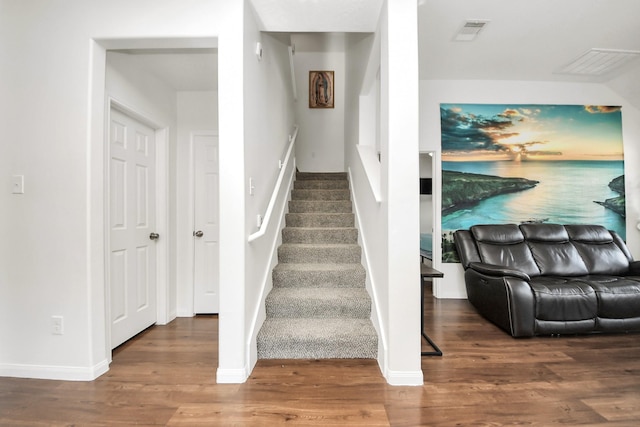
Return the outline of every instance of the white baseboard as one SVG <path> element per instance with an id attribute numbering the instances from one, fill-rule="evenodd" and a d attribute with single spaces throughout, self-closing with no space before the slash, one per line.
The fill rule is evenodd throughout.
<path id="1" fill-rule="evenodd" d="M 188 311 L 178 311 L 176 314 L 176 318 L 184 318 L 195 317 L 195 313 Z"/>
<path id="2" fill-rule="evenodd" d="M 92 367 L 76 367 L 58 366 L 36 365 L 14 364 L 0 364 L 0 376 L 20 378 L 71 381 L 92 381 L 105 373 L 109 370 L 109 364 L 106 359 Z"/>
<path id="3" fill-rule="evenodd" d="M 220 384 L 235 384 L 247 382 L 246 381 L 248 377 L 246 370 L 238 368 L 236 369 L 230 369 L 218 368 L 216 374 L 216 382 Z"/>
<path id="4" fill-rule="evenodd" d="M 389 385 L 396 386 L 422 386 L 424 379 L 422 370 L 414 371 L 398 371 L 386 370 L 385 377 Z"/>

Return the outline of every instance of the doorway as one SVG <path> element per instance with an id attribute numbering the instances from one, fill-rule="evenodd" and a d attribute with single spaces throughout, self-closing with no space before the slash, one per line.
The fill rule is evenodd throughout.
<path id="1" fill-rule="evenodd" d="M 199 314 L 217 314 L 219 310 L 219 175 L 218 135 L 210 132 L 194 132 L 192 136 L 194 175 L 193 191 L 194 197 L 194 229 L 193 233 L 194 257 L 194 313 Z"/>
<path id="2" fill-rule="evenodd" d="M 193 129 L 206 129 L 217 134 L 217 94 L 217 70 L 217 49 L 212 47 L 192 48 L 169 48 L 157 47 L 128 49 L 124 47 L 105 50 L 105 96 L 107 100 L 105 135 L 109 130 L 110 105 L 116 103 L 118 109 L 129 113 L 151 127 L 156 133 L 157 154 L 156 219 L 159 237 L 156 242 L 158 261 L 156 271 L 156 311 L 155 324 L 166 324 L 177 316 L 193 314 L 193 282 L 182 270 L 184 265 L 191 265 L 189 275 L 193 275 L 193 251 L 183 251 L 185 245 L 193 245 L 193 221 L 188 217 L 191 209 L 188 205 L 191 182 L 191 161 L 190 134 Z M 111 296 L 110 283 L 107 277 L 105 294 L 106 340 L 108 349 L 114 347 L 120 340 L 113 340 L 111 336 L 111 305 L 116 303 Z M 109 205 L 111 197 L 108 192 L 105 198 L 105 277 L 110 273 L 108 217 L 111 209 Z M 105 158 L 105 189 L 108 189 L 111 166 Z M 189 311 L 179 310 L 181 301 L 189 301 Z M 108 145 L 105 149 L 105 156 L 109 158 Z"/>
<path id="3" fill-rule="evenodd" d="M 430 267 L 436 268 L 435 265 L 440 263 L 437 260 L 439 236 L 436 232 L 437 229 L 436 224 L 437 215 L 436 215 L 434 199 L 435 156 L 435 152 L 419 152 L 419 159 L 420 195 L 420 250 L 421 262 Z M 432 291 L 436 292 L 435 285 Z"/>

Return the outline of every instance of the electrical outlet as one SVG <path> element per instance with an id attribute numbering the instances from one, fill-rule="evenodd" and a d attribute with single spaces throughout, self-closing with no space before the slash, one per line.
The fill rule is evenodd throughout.
<path id="1" fill-rule="evenodd" d="M 51 319 L 52 334 L 57 335 L 63 335 L 64 331 L 64 329 L 63 316 L 53 315 Z"/>

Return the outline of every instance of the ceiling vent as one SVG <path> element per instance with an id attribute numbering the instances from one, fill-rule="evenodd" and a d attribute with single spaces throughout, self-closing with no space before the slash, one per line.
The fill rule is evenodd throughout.
<path id="1" fill-rule="evenodd" d="M 557 71 L 560 74 L 565 74 L 589 76 L 602 76 L 611 72 L 621 67 L 634 60 L 640 56 L 640 51 L 613 50 L 611 49 L 592 49 L 587 51 Z"/>
<path id="2" fill-rule="evenodd" d="M 453 41 L 471 41 L 475 40 L 484 27 L 490 22 L 486 20 L 467 20 L 459 30 L 454 37 Z"/>

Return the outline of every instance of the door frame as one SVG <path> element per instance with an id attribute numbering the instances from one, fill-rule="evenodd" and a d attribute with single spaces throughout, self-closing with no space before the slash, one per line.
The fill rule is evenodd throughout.
<path id="1" fill-rule="evenodd" d="M 99 37 L 90 39 L 89 44 L 88 118 L 86 122 L 87 190 L 87 217 L 85 245 L 87 249 L 86 268 L 86 276 L 88 292 L 86 320 L 89 324 L 87 335 L 90 366 L 87 378 L 94 379 L 107 372 L 112 359 L 112 355 L 107 297 L 106 271 L 105 260 L 106 255 L 105 231 L 108 227 L 105 211 L 108 197 L 105 168 L 108 150 L 105 138 L 109 112 L 109 99 L 105 88 L 107 51 L 114 49 L 144 49 L 218 48 L 219 35 L 213 34 L 209 36 L 192 37 L 128 38 Z M 166 269 L 167 273 L 161 272 L 158 277 L 167 279 L 166 292 L 158 290 L 158 297 L 166 301 L 158 305 L 158 309 L 165 311 L 164 316 L 158 315 L 158 324 L 162 321 L 169 322 L 176 317 L 175 305 L 177 296 L 175 294 L 177 284 L 171 284 L 170 266 L 176 259 L 169 259 L 170 253 L 169 248 L 176 247 L 169 239 L 169 230 L 168 219 L 157 218 L 158 227 L 164 227 L 161 231 L 167 238 L 163 250 L 167 259 L 165 267 L 158 263 L 158 269 Z M 168 165 L 171 152 L 168 148 L 170 135 L 165 127 L 163 135 L 157 135 L 157 141 L 164 141 L 158 146 L 157 163 L 165 168 L 166 176 L 157 180 L 157 190 L 166 185 L 167 190 L 156 197 L 157 204 L 165 200 L 168 215 L 170 204 L 168 178 L 169 169 Z M 233 370 L 228 368 L 223 371 L 225 375 L 244 380 L 247 376 L 237 376 Z M 231 174 L 230 181 L 241 182 L 241 177 Z M 229 157 L 240 158 L 239 152 L 231 151 Z M 240 352 L 235 346 L 228 351 L 233 354 Z M 235 58 L 235 54 L 230 56 L 230 49 L 225 56 Z M 224 169 L 225 174 L 232 171 Z M 231 76 L 232 70 L 226 70 Z M 233 342 L 239 348 L 240 343 Z M 220 331 L 225 330 L 221 324 Z"/>
<path id="2" fill-rule="evenodd" d="M 168 160 L 169 146 L 169 129 L 141 113 L 134 108 L 123 103 L 108 95 L 105 110 L 105 134 L 104 145 L 105 149 L 104 166 L 104 235 L 105 315 L 105 329 L 109 362 L 111 361 L 111 313 L 110 282 L 110 234 L 109 230 L 110 218 L 110 163 L 111 159 L 109 139 L 110 135 L 111 111 L 115 109 L 129 116 L 154 129 L 155 133 L 156 155 L 156 195 L 155 211 L 156 231 L 160 236 L 156 243 L 156 324 L 167 324 L 170 320 L 168 279 L 169 275 L 169 264 L 168 260 L 169 244 L 169 229 L 168 224 L 169 202 Z"/>
<path id="3" fill-rule="evenodd" d="M 219 145 L 219 132 L 212 130 L 192 130 L 189 134 L 189 167 L 188 178 L 189 182 L 188 193 L 188 218 L 189 228 L 195 232 L 195 136 L 214 136 L 218 138 Z M 190 285 L 188 288 L 191 294 L 187 300 L 189 305 L 188 309 L 192 316 L 195 315 L 195 242 L 191 236 L 191 244 L 188 246 L 187 259 L 190 265 L 188 281 Z M 220 209 L 220 196 L 218 196 L 218 206 Z M 218 168 L 220 165 L 220 158 L 218 155 Z"/>
<path id="4" fill-rule="evenodd" d="M 432 223 L 432 264 L 433 268 L 439 269 L 442 263 L 441 256 L 441 229 L 440 224 L 441 216 L 439 210 L 441 195 L 439 190 L 440 186 L 440 177 L 438 169 L 439 163 L 439 154 L 434 150 L 419 150 L 419 163 L 421 155 L 429 155 L 431 165 L 432 191 L 431 211 Z M 432 294 L 437 297 L 440 293 L 441 285 L 441 280 L 437 278 L 433 278 Z M 422 209 L 419 214 L 422 215 Z"/>

